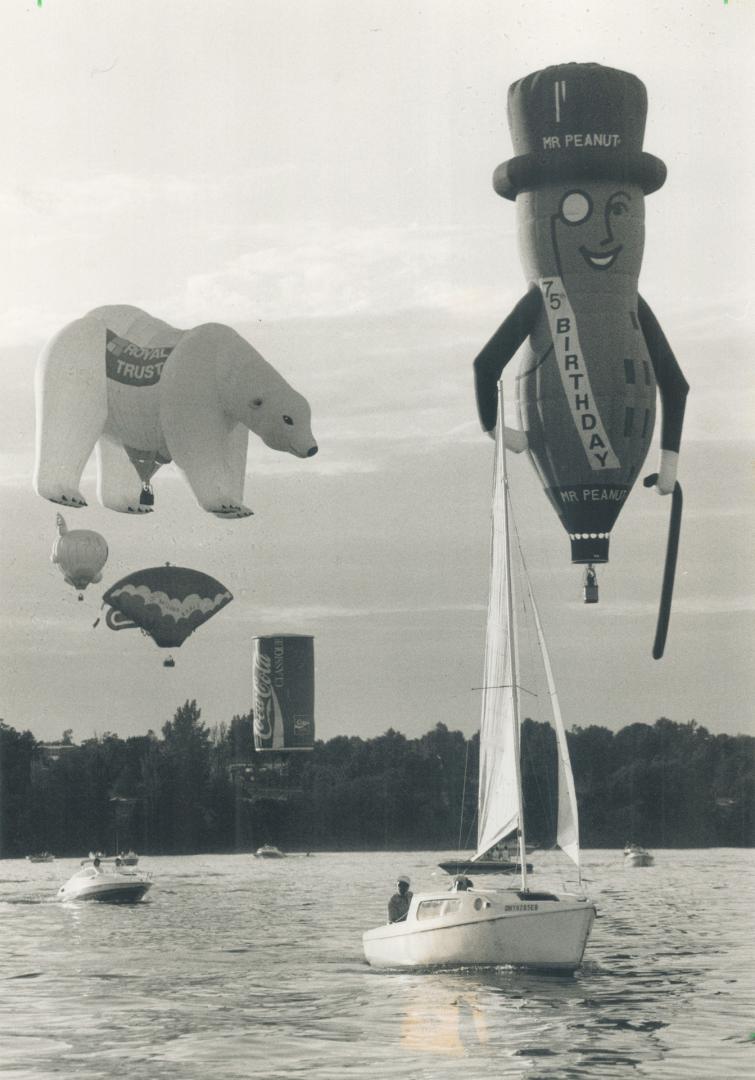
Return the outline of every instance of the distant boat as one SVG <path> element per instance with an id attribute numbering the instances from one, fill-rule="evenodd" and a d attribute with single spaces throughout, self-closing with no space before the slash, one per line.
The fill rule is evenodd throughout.
<path id="1" fill-rule="evenodd" d="M 520 688 L 517 672 L 517 614 L 526 607 L 533 621 L 551 703 L 559 758 L 559 802 L 557 843 L 579 868 L 577 805 L 565 734 L 540 621 L 519 546 L 517 567 L 523 583 L 515 598 L 512 568 L 513 530 L 503 437 L 503 404 L 500 387 L 493 500 L 490 587 L 485 654 L 485 672 L 480 733 L 480 781 L 477 852 L 468 871 L 473 874 L 495 846 L 512 834 L 517 835 L 521 885 L 502 889 L 478 887 L 462 873 L 454 879 L 451 887 L 413 894 L 405 917 L 363 933 L 363 952 L 369 965 L 386 968 L 426 968 L 512 965 L 531 969 L 573 971 L 580 965 L 596 912 L 594 903 L 582 895 L 532 890 L 528 888 L 520 759 Z"/>
<path id="2" fill-rule="evenodd" d="M 139 856 L 134 852 L 130 850 L 128 853 L 111 856 L 106 856 L 101 853 L 90 852 L 87 858 L 80 860 L 80 865 L 84 866 L 93 862 L 94 858 L 98 858 L 102 864 L 106 864 L 113 863 L 125 866 L 136 866 L 139 861 Z"/>
<path id="3" fill-rule="evenodd" d="M 521 863 L 518 857 L 518 852 L 500 844 L 496 844 L 480 858 L 450 860 L 439 863 L 438 866 L 450 875 L 464 874 L 472 872 L 479 874 L 490 874 L 494 873 L 511 874 L 521 872 Z M 533 864 L 527 860 L 526 865 L 527 872 L 532 872 Z M 527 854 L 534 849 L 527 846 Z"/>
<path id="4" fill-rule="evenodd" d="M 58 890 L 57 899 L 61 901 L 89 900 L 114 904 L 127 904 L 139 902 L 151 887 L 152 883 L 147 876 L 129 870 L 123 871 L 116 868 L 106 867 L 92 863 L 82 867 Z"/>
<path id="5" fill-rule="evenodd" d="M 272 845 L 263 845 L 255 851 L 255 858 L 276 859 L 285 857 L 284 853 L 278 848 Z"/>
<path id="6" fill-rule="evenodd" d="M 626 866 L 641 867 L 652 866 L 654 862 L 654 857 L 642 846 L 635 844 L 628 844 L 624 850 L 624 861 Z"/>
<path id="7" fill-rule="evenodd" d="M 27 860 L 33 863 L 49 863 L 55 861 L 55 856 L 47 852 L 42 852 L 40 853 L 26 856 Z"/>

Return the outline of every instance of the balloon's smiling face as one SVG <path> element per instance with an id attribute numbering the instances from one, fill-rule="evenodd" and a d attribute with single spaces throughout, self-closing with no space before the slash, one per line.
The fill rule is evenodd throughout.
<path id="1" fill-rule="evenodd" d="M 554 251 L 558 266 L 565 279 L 572 272 L 582 270 L 586 267 L 599 275 L 614 269 L 620 273 L 638 277 L 643 254 L 645 210 L 643 194 L 630 186 L 625 188 L 599 184 L 565 190 L 556 212 L 551 218 L 551 230 Z"/>
<path id="2" fill-rule="evenodd" d="M 595 284 L 605 276 L 620 275 L 638 279 L 644 246 L 644 195 L 638 186 L 605 181 L 593 182 L 586 184 L 575 183 L 572 187 L 547 185 L 522 197 L 522 210 L 529 235 L 524 244 L 536 258 L 540 277 L 544 273 L 556 273 L 565 280 L 574 275 L 595 277 Z"/>

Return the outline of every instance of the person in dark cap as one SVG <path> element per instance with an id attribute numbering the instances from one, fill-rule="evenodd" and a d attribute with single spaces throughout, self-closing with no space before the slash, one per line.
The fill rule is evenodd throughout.
<path id="1" fill-rule="evenodd" d="M 388 903 L 388 922 L 392 923 L 405 920 L 408 912 L 413 894 L 410 890 L 410 878 L 404 875 L 400 875 L 396 882 L 397 892 L 393 894 Z"/>
<path id="2" fill-rule="evenodd" d="M 454 877 L 451 887 L 452 891 L 466 891 L 469 889 L 475 887 L 473 881 L 464 875 L 458 875 Z"/>

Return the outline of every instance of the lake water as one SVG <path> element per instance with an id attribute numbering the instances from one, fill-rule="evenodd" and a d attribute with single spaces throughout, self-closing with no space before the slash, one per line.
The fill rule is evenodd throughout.
<path id="1" fill-rule="evenodd" d="M 208 1080 L 260 1078 L 443 1080 L 447 1077 L 543 1080 L 626 1078 L 731 1080 L 755 1074 L 753 852 L 728 850 L 657 851 L 654 868 L 624 868 L 620 851 L 586 851 L 583 871 L 599 912 L 581 969 L 574 977 L 535 975 L 504 969 L 431 973 L 388 973 L 370 969 L 362 960 L 361 931 L 382 921 L 397 872 L 409 872 L 415 889 L 446 877 L 434 869 L 442 853 L 317 854 L 264 862 L 247 855 L 142 858 L 139 868 L 153 873 L 154 886 L 145 901 L 133 907 L 55 902 L 56 889 L 77 868 L 74 859 L 48 864 L 0 861 L 0 1070 L 5 1080 L 43 1080 L 48 1077 Z M 532 887 L 559 886 L 557 854 L 537 855 Z"/>

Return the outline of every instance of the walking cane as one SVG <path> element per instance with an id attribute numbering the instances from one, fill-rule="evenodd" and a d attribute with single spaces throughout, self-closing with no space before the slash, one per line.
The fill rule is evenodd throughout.
<path id="1" fill-rule="evenodd" d="M 658 660 L 663 656 L 670 616 L 680 532 L 683 501 L 682 488 L 677 480 L 672 493 L 672 501 L 660 605 L 652 654 L 654 659 Z M 646 477 L 643 482 L 645 487 L 653 487 L 658 481 L 658 473 Z"/>

